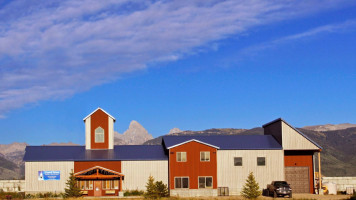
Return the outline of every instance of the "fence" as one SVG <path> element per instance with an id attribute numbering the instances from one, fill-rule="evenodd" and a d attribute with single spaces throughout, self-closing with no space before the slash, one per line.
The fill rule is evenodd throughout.
<path id="1" fill-rule="evenodd" d="M 336 184 L 337 186 L 337 191 L 355 190 L 356 190 L 356 177 L 323 177 L 322 179 L 324 183 L 327 182 L 331 182 Z M 352 188 L 354 189 L 351 189 Z"/>
<path id="2" fill-rule="evenodd" d="M 3 190 L 5 192 L 21 192 L 25 191 L 25 180 L 0 180 L 0 190 Z"/>

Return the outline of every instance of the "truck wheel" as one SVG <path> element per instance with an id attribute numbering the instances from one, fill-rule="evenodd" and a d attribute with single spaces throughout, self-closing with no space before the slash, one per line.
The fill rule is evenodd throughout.
<path id="1" fill-rule="evenodd" d="M 290 192 L 289 198 L 292 198 L 292 192 Z"/>
<path id="2" fill-rule="evenodd" d="M 277 198 L 277 194 L 276 191 L 274 191 L 273 196 L 275 198 Z"/>

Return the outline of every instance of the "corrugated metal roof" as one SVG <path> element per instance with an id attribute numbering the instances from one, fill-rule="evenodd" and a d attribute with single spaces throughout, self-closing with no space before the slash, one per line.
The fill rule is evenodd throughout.
<path id="1" fill-rule="evenodd" d="M 167 136 L 163 137 L 163 141 L 166 148 L 172 147 L 193 139 L 216 146 L 220 148 L 220 150 L 248 150 L 271 149 L 271 150 L 278 149 L 282 149 L 282 146 L 275 140 L 273 136 L 269 135 L 215 135 L 213 136 Z"/>
<path id="2" fill-rule="evenodd" d="M 168 156 L 164 152 L 163 146 L 159 145 L 116 145 L 113 150 L 86 150 L 84 146 L 27 146 L 23 161 L 93 161 L 116 160 L 168 160 Z"/>

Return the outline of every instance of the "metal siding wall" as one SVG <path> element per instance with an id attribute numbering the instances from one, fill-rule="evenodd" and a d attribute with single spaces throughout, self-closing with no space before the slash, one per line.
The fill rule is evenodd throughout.
<path id="1" fill-rule="evenodd" d="M 136 190 L 134 189 L 142 190 L 146 191 L 146 184 L 150 175 L 154 177 L 155 181 L 162 181 L 163 183 L 168 185 L 168 160 L 163 160 L 165 161 L 122 161 L 121 165 L 122 169 L 122 173 L 125 175 L 123 183 L 123 190 Z"/>
<path id="2" fill-rule="evenodd" d="M 112 149 L 114 148 L 114 132 L 113 134 L 114 128 L 114 122 L 112 118 L 110 117 L 108 117 L 108 122 L 109 126 L 108 127 L 109 131 L 108 129 L 109 135 L 108 134 L 109 140 L 109 147 L 107 148 Z"/>
<path id="3" fill-rule="evenodd" d="M 270 135 L 274 136 L 276 140 L 277 140 L 279 144 L 282 144 L 283 140 L 282 142 L 282 127 L 281 123 L 282 123 L 281 121 L 277 121 L 277 122 L 271 124 L 262 128 L 264 128 L 264 135 Z"/>
<path id="4" fill-rule="evenodd" d="M 86 145 L 86 149 L 91 149 L 91 117 L 88 117 L 85 121 L 85 137 Z"/>
<path id="5" fill-rule="evenodd" d="M 217 167 L 218 187 L 229 187 L 229 191 L 230 195 L 240 195 L 242 188 L 245 183 L 249 173 L 253 172 L 257 182 L 259 183 L 260 189 L 266 188 L 266 185 L 271 183 L 271 181 L 278 180 L 284 180 L 284 157 L 283 150 L 218 150 L 217 155 Z M 257 157 L 266 157 L 266 166 L 257 166 Z M 243 166 L 234 166 L 234 157 L 242 157 Z"/>
<path id="6" fill-rule="evenodd" d="M 74 161 L 66 162 L 25 162 L 25 191 L 29 193 L 58 192 L 64 192 L 66 185 L 65 184 L 69 177 L 70 172 L 74 169 Z M 56 180 L 38 181 L 38 171 L 60 171 L 60 180 Z"/>
<path id="7" fill-rule="evenodd" d="M 289 126 L 283 122 L 282 124 L 283 148 L 285 150 L 317 150 L 320 149 L 303 136 Z"/>

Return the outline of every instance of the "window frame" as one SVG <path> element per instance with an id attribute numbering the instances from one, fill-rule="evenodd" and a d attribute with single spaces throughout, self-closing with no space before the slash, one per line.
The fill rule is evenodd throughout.
<path id="1" fill-rule="evenodd" d="M 79 190 L 93 190 L 93 180 L 78 180 L 77 182 L 77 186 L 81 189 Z"/>
<path id="2" fill-rule="evenodd" d="M 115 179 L 111 180 L 102 180 L 102 190 L 118 190 L 119 188 L 119 180 Z M 117 188 L 115 188 L 115 183 L 117 183 Z M 109 186 L 109 187 L 106 186 L 110 185 Z"/>
<path id="3" fill-rule="evenodd" d="M 176 152 L 176 162 L 187 162 L 187 152 Z M 182 160 L 182 154 L 185 154 L 185 160 Z M 180 161 L 178 158 L 178 154 L 180 154 Z"/>
<path id="4" fill-rule="evenodd" d="M 210 153 L 210 151 L 200 151 L 200 162 L 210 162 L 211 158 Z M 209 158 L 209 160 L 202 160 L 202 153 L 204 153 L 204 156 L 205 158 L 208 152 Z"/>
<path id="5" fill-rule="evenodd" d="M 95 143 L 105 143 L 105 131 L 102 127 L 98 126 L 94 131 L 94 139 Z M 100 133 L 100 135 L 102 134 L 102 141 L 98 141 L 97 138 Z M 101 132 L 97 132 L 97 130 L 102 130 L 102 133 Z"/>
<path id="6" fill-rule="evenodd" d="M 213 180 L 213 176 L 198 176 L 198 189 L 213 189 L 213 183 L 214 185 Z M 205 184 L 204 188 L 200 187 L 200 178 L 204 178 L 204 186 Z M 206 180 L 207 178 L 211 178 L 211 187 L 207 187 L 207 183 L 206 185 L 207 181 Z"/>
<path id="7" fill-rule="evenodd" d="M 257 166 L 266 166 L 266 157 L 264 156 L 261 156 L 257 157 Z M 263 165 L 259 164 L 259 159 L 260 159 L 263 158 L 264 160 L 264 161 Z"/>
<path id="8" fill-rule="evenodd" d="M 174 177 L 174 189 L 190 189 L 190 181 L 189 176 L 181 176 L 177 177 Z M 188 187 L 186 188 L 183 187 L 183 178 L 187 178 L 188 180 Z M 180 179 L 181 183 L 181 187 L 179 188 L 177 188 L 176 183 L 176 179 Z"/>
<path id="9" fill-rule="evenodd" d="M 243 166 L 243 157 L 234 157 L 234 166 Z M 237 159 L 240 158 L 241 160 L 241 165 L 236 165 L 236 163 L 235 159 Z"/>

